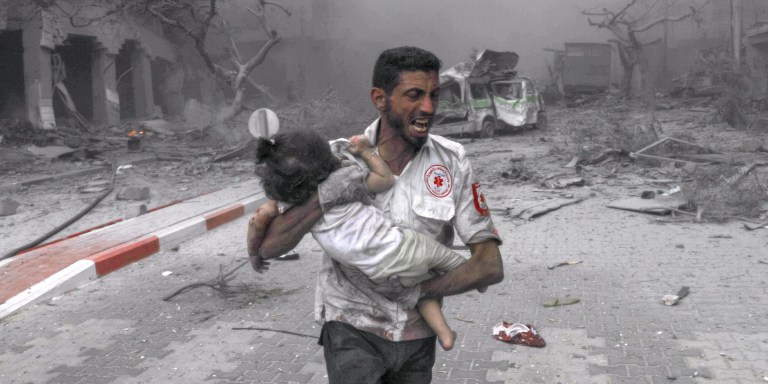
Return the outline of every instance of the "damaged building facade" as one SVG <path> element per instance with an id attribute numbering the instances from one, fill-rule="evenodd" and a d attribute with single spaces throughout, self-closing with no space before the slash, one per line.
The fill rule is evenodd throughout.
<path id="1" fill-rule="evenodd" d="M 750 83 L 752 86 L 752 98 L 763 103 L 762 107 L 768 107 L 768 23 L 749 30 L 745 33 L 745 61 L 746 65 L 749 69 L 751 79 Z"/>
<path id="2" fill-rule="evenodd" d="M 57 2 L 57 6 L 43 9 L 22 1 L 10 1 L 0 6 L 0 85 L 0 119 L 15 119 L 26 120 L 43 129 L 55 129 L 59 126 L 116 126 L 122 119 L 151 117 L 162 111 L 163 105 L 161 94 L 162 79 L 174 60 L 174 47 L 162 35 L 162 29 L 158 26 L 123 17 L 118 20 L 101 18 L 105 11 L 95 8 L 81 9 L 77 2 Z"/>

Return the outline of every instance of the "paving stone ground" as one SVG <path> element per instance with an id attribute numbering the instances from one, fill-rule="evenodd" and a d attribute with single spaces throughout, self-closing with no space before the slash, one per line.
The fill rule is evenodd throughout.
<path id="1" fill-rule="evenodd" d="M 608 201 L 640 191 L 618 185 L 575 188 L 568 191 L 588 199 L 527 221 L 513 220 L 502 213 L 511 196 L 525 200 L 544 197 L 530 186 L 497 184 L 481 172 L 487 198 L 495 212 L 494 219 L 505 241 L 502 247 L 506 279 L 483 294 L 473 292 L 446 298 L 444 311 L 460 337 L 453 351 L 438 351 L 434 372 L 434 383 L 764 383 L 768 381 L 768 230 L 745 231 L 739 223 L 660 223 L 657 216 L 605 208 Z M 326 383 L 323 353 L 316 340 L 320 327 L 313 321 L 312 306 L 319 248 L 309 237 L 298 246 L 299 261 L 275 261 L 270 272 L 258 276 L 246 266 L 236 273 L 229 286 L 251 285 L 225 297 L 209 287 L 199 287 L 167 301 L 161 300 L 187 284 L 214 279 L 221 268 L 246 261 L 244 217 L 181 245 L 178 251 L 162 252 L 110 274 L 82 288 L 13 315 L 0 323 L 0 383 Z M 490 337 L 492 326 L 502 321 L 534 324 L 548 344 L 540 349 L 502 343 Z M 674 293 L 682 286 L 690 287 L 691 294 L 675 307 L 664 306 L 659 299 L 665 294 Z M 541 305 L 546 299 L 579 298 L 578 304 L 551 308 Z M 553 263 L 577 259 L 582 263 L 549 269 Z M 232 330 L 237 327 L 256 327 L 264 330 Z"/>

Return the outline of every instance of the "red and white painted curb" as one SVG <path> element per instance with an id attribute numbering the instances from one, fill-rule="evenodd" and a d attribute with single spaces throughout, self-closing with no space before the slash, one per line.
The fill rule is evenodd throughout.
<path id="1" fill-rule="evenodd" d="M 214 212 L 195 217 L 139 238 L 130 242 L 113 247 L 77 261 L 69 266 L 0 304 L 0 319 L 5 317 L 24 307 L 35 304 L 81 286 L 91 281 L 146 257 L 161 251 L 170 249 L 189 239 L 199 236 L 222 225 L 252 212 L 267 200 L 265 196 L 261 195 L 248 197 Z"/>

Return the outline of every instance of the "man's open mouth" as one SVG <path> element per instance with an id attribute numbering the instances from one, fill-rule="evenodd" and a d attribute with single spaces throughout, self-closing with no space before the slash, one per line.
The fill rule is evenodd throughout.
<path id="1" fill-rule="evenodd" d="M 424 133 L 428 131 L 430 120 L 429 118 L 419 118 L 413 120 L 412 125 L 414 129 L 417 133 Z"/>

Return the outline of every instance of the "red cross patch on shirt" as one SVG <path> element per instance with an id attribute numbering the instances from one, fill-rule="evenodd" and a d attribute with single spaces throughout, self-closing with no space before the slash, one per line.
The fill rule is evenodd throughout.
<path id="1" fill-rule="evenodd" d="M 490 211 L 488 207 L 484 196 L 480 190 L 480 183 L 475 181 L 472 185 L 472 191 L 474 203 L 474 206 L 477 212 L 482 216 L 490 216 Z"/>
<path id="2" fill-rule="evenodd" d="M 449 195 L 452 189 L 452 178 L 447 168 L 442 165 L 431 165 L 425 173 L 424 179 L 426 186 L 430 193 L 436 197 L 441 198 Z"/>

